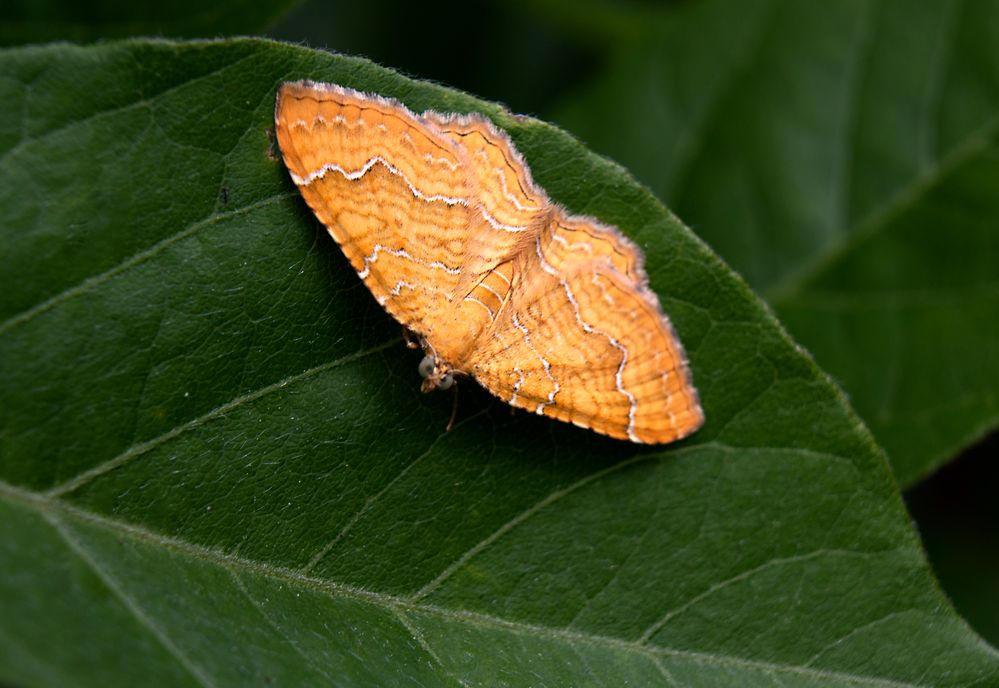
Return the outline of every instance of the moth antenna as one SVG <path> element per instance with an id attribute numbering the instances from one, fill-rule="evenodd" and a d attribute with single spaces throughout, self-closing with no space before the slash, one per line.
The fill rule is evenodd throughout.
<path id="1" fill-rule="evenodd" d="M 454 391 L 453 396 L 452 412 L 445 431 L 450 432 L 453 427 L 456 417 L 458 405 L 458 391 L 459 385 L 457 384 L 452 385 Z"/>

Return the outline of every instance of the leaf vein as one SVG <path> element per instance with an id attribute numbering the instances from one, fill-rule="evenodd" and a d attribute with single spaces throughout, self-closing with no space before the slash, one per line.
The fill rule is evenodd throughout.
<path id="1" fill-rule="evenodd" d="M 60 484 L 53 487 L 45 493 L 49 497 L 60 497 L 82 487 L 97 478 L 123 466 L 140 456 L 188 431 L 193 430 L 221 417 L 246 403 L 254 401 L 289 385 L 297 383 L 316 375 L 379 352 L 398 343 L 399 339 L 393 339 L 381 344 L 324 363 L 236 397 L 202 415 L 197 417 L 147 441 L 133 445 L 113 458 L 99 464 Z"/>
<path id="2" fill-rule="evenodd" d="M 30 321 L 64 302 L 88 292 L 130 269 L 147 261 L 173 245 L 216 223 L 268 206 L 293 197 L 293 193 L 288 192 L 273 195 L 228 213 L 211 215 L 191 224 L 180 231 L 134 254 L 123 261 L 103 272 L 92 276 L 15 315 L 0 323 L 0 335 L 4 335 L 11 330 Z"/>
<path id="3" fill-rule="evenodd" d="M 70 533 L 52 511 L 42 511 L 42 514 L 67 545 L 120 601 L 125 608 L 141 626 L 145 627 L 163 648 L 200 684 L 206 688 L 213 688 L 213 683 L 203 670 L 182 652 L 163 630 L 149 616 L 134 599 L 125 592 L 114 578 L 97 561 L 86 549 L 81 542 Z"/>
<path id="4" fill-rule="evenodd" d="M 362 518 L 372 509 L 391 488 L 411 470 L 434 451 L 438 444 L 450 434 L 446 432 L 438 435 L 421 454 L 409 463 L 400 471 L 379 491 L 366 499 L 364 504 L 351 516 L 337 534 L 326 544 L 317 551 L 305 566 L 300 569 L 300 574 L 307 575 L 327 556 L 355 525 Z M 457 423 L 452 429 L 452 431 L 476 418 L 481 417 L 487 409 L 483 409 Z"/>
<path id="5" fill-rule="evenodd" d="M 804 562 L 824 556 L 838 555 L 845 556 L 868 556 L 870 552 L 823 548 L 804 554 L 771 559 L 759 565 L 741 572 L 728 578 L 713 584 L 685 602 L 669 610 L 643 632 L 639 637 L 638 642 L 642 644 L 647 644 L 653 636 L 669 623 L 673 618 L 686 611 L 698 603 L 733 584 L 741 582 L 772 568 Z"/>
<path id="6" fill-rule="evenodd" d="M 426 584 L 411 596 L 411 601 L 417 601 L 427 596 L 469 561 L 496 541 L 546 508 L 595 481 L 623 469 L 639 463 L 661 457 L 663 452 L 641 454 L 590 474 L 563 488 L 550 493 L 530 507 L 522 511 L 476 543 L 442 570 L 435 578 Z M 689 446 L 669 452 L 674 456 L 703 449 L 705 444 Z"/>
<path id="7" fill-rule="evenodd" d="M 257 599 L 251 595 L 242 579 L 232 567 L 226 567 L 236 587 L 257 611 L 268 626 L 284 639 L 288 644 L 308 665 L 312 667 L 332 685 L 336 685 L 336 681 L 320 666 L 314 662 L 311 656 L 302 650 L 296 642 L 292 640 L 284 630 L 278 626 Z"/>
<path id="8" fill-rule="evenodd" d="M 332 581 L 303 576 L 296 571 L 230 554 L 153 532 L 137 526 L 103 516 L 0 481 L 0 498 L 28 505 L 43 513 L 52 512 L 60 513 L 78 520 L 95 524 L 125 536 L 149 542 L 222 567 L 238 566 L 261 576 L 376 605 L 386 609 L 430 614 L 449 621 L 567 642 L 589 643 L 653 657 L 680 657 L 719 666 L 727 666 L 823 679 L 845 680 L 885 688 L 916 687 L 914 683 L 786 664 L 778 664 L 735 656 L 675 649 L 644 644 L 629 640 L 514 621 L 479 613 L 445 608 L 425 603 L 414 604 L 410 599 L 352 587 Z M 999 658 L 999 652 L 990 651 Z"/>

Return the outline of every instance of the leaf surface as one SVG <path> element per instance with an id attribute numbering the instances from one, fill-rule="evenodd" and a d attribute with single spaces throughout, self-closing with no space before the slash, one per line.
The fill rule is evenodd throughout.
<path id="1" fill-rule="evenodd" d="M 367 62 L 263 41 L 207 43 L 127 42 L 90 48 L 40 47 L 2 52 L 5 98 L 0 100 L 0 189 L 7 287 L 0 295 L 0 630 L 0 680 L 36 685 L 544 685 L 986 685 L 999 679 L 998 657 L 956 615 L 935 586 L 882 455 L 840 394 L 739 279 L 631 177 L 552 127 L 442 88 L 405 79 Z M 415 110 L 482 111 L 511 132 L 541 185 L 569 208 L 618 225 L 646 249 L 649 277 L 686 346 L 708 419 L 702 430 L 678 446 L 641 448 L 511 409 L 465 384 L 457 426 L 446 434 L 450 398 L 419 393 L 418 360 L 302 202 L 275 154 L 269 132 L 277 83 L 306 76 L 400 98 Z"/>

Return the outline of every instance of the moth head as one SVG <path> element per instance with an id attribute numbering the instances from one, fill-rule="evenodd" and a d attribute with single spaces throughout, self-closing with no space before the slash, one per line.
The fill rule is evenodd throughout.
<path id="1" fill-rule="evenodd" d="M 423 380 L 421 387 L 422 392 L 429 392 L 437 389 L 446 390 L 453 386 L 454 382 L 454 372 L 448 365 L 433 355 L 426 355 L 419 364 L 418 370 Z"/>

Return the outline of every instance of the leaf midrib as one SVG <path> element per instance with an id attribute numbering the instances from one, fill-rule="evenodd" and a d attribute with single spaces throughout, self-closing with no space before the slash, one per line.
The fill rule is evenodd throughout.
<path id="1" fill-rule="evenodd" d="M 526 636 L 561 641 L 575 648 L 579 643 L 602 646 L 606 649 L 642 655 L 657 664 L 664 657 L 685 658 L 722 667 L 796 675 L 817 679 L 848 681 L 887 688 L 919 687 L 926 684 L 900 682 L 884 678 L 817 669 L 811 667 L 754 660 L 732 655 L 701 652 L 649 645 L 624 639 L 509 620 L 477 612 L 452 609 L 389 594 L 360 589 L 332 581 L 302 574 L 297 571 L 223 552 L 160 534 L 71 505 L 65 502 L 0 481 L 0 500 L 30 507 L 49 522 L 77 555 L 107 584 L 109 574 L 100 568 L 96 560 L 85 556 L 83 546 L 54 524 L 62 519 L 99 526 L 125 537 L 150 543 L 211 564 L 227 571 L 241 570 L 268 578 L 308 588 L 316 592 L 375 605 L 395 615 L 405 616 L 410 613 L 429 614 L 452 623 L 465 624 L 483 629 L 506 631 Z M 121 599 L 122 603 L 134 615 L 135 600 Z M 124 595 L 115 585 L 108 585 L 118 598 Z M 142 625 L 148 627 L 143 610 Z"/>
<path id="2" fill-rule="evenodd" d="M 65 529 L 59 516 L 52 510 L 39 510 L 42 516 L 66 544 L 86 566 L 114 595 L 134 619 L 154 637 L 158 644 L 166 650 L 198 683 L 206 688 L 212 688 L 213 684 L 209 677 L 177 647 L 171 638 L 166 634 L 134 599 L 123 591 L 114 577 L 110 575 L 77 539 L 73 538 Z"/>

